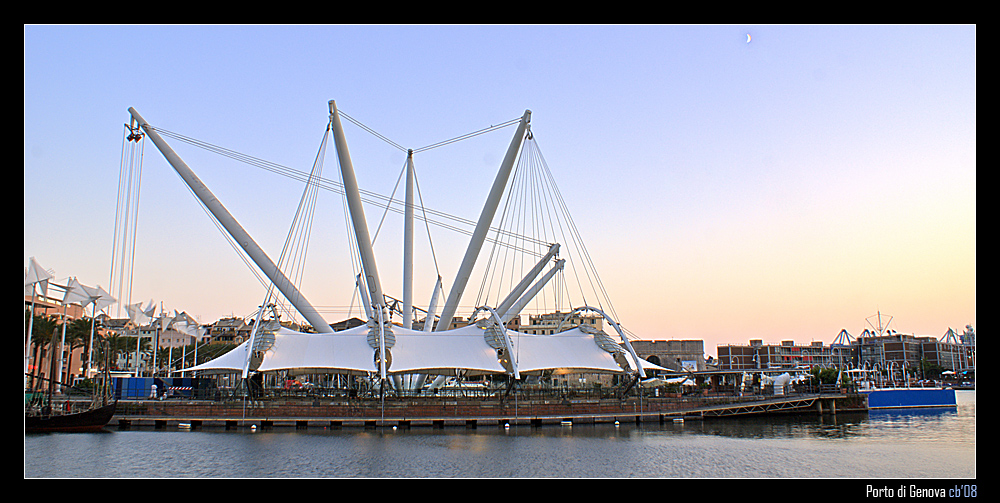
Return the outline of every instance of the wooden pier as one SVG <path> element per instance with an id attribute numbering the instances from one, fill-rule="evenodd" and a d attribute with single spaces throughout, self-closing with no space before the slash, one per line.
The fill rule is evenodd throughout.
<path id="1" fill-rule="evenodd" d="M 447 427 L 467 428 L 591 424 L 660 423 L 742 416 L 784 414 L 830 414 L 868 411 L 864 395 L 824 393 L 778 397 L 733 398 L 729 401 L 659 399 L 599 400 L 558 400 L 500 404 L 493 401 L 475 400 L 405 400 L 380 403 L 369 401 L 363 404 L 325 403 L 321 401 L 254 404 L 172 401 L 119 402 L 119 409 L 109 425 L 113 428 L 195 429 L 210 428 L 270 430 L 276 428 L 317 429 Z"/>

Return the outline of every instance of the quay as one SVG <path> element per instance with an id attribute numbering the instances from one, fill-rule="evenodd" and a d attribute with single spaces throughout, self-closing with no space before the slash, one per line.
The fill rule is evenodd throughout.
<path id="1" fill-rule="evenodd" d="M 108 427 L 126 430 L 131 428 L 182 429 L 216 428 L 269 430 L 274 428 L 319 429 L 365 428 L 460 427 L 467 428 L 492 427 L 594 424 L 659 423 L 743 416 L 785 414 L 834 415 L 840 412 L 864 412 L 868 410 L 866 396 L 859 394 L 835 393 L 815 393 L 785 396 L 709 398 L 650 398 L 566 400 L 534 400 L 521 402 L 474 399 L 413 399 L 335 401 L 318 399 L 308 400 L 286 400 L 256 403 L 170 400 L 121 401 Z"/>

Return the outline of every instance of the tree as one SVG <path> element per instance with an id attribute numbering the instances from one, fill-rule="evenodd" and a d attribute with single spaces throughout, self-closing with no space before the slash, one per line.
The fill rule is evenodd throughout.
<path id="1" fill-rule="evenodd" d="M 108 341 L 108 347 L 111 370 L 125 370 L 118 367 L 117 364 L 118 356 L 123 354 L 128 355 L 135 352 L 137 343 L 135 337 L 121 335 L 115 332 L 111 332 L 106 337 Z M 139 343 L 139 352 L 148 349 L 150 344 L 148 338 L 140 338 Z M 104 361 L 103 346 L 98 347 L 98 361 Z M 97 346 L 95 340 L 95 348 Z"/>
<path id="2" fill-rule="evenodd" d="M 30 344 L 34 347 L 32 360 L 34 363 L 34 369 L 30 370 L 32 377 L 32 382 L 38 376 L 41 371 L 39 363 L 39 353 L 51 343 L 53 334 L 55 330 L 59 325 L 57 318 L 49 315 L 34 315 Z M 30 313 L 26 309 L 25 314 L 26 320 Z"/>
<path id="3" fill-rule="evenodd" d="M 91 318 L 82 317 L 81 318 L 69 321 L 66 328 L 66 344 L 69 349 L 69 354 L 72 355 L 74 349 L 82 347 L 86 349 L 83 356 L 83 361 L 86 361 L 86 352 L 88 349 L 91 330 Z M 72 374 L 72 361 L 68 361 L 67 364 L 66 375 Z"/>
<path id="4" fill-rule="evenodd" d="M 837 382 L 838 376 L 841 376 L 841 380 L 840 385 L 844 385 L 850 383 L 847 374 L 841 374 L 840 370 L 836 368 L 824 368 L 814 367 L 811 371 L 813 378 L 813 382 L 817 382 L 828 385 L 833 384 L 838 384 Z"/>
<path id="5" fill-rule="evenodd" d="M 922 375 L 927 379 L 940 380 L 942 372 L 946 370 L 945 368 L 940 365 L 928 362 L 927 360 L 922 358 L 920 364 Z"/>

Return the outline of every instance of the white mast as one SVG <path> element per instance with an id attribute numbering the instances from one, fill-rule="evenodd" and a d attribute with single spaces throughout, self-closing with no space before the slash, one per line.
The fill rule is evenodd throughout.
<path id="1" fill-rule="evenodd" d="M 410 330 L 412 326 L 413 254 L 413 228 L 414 214 L 413 185 L 414 171 L 412 153 L 412 149 L 408 151 L 405 196 L 404 244 L 403 283 L 403 314 L 402 327 Z"/>
<path id="2" fill-rule="evenodd" d="M 443 292 L 441 277 L 438 275 L 431 298 L 424 323 L 423 332 L 431 332 L 434 325 L 435 314 L 439 297 Z"/>
<path id="3" fill-rule="evenodd" d="M 186 164 L 141 116 L 130 106 L 129 111 L 133 118 L 142 128 L 175 170 L 188 185 L 199 199 L 269 279 L 319 333 L 333 333 L 332 328 L 281 271 L 207 187 Z"/>
<path id="4" fill-rule="evenodd" d="M 345 193 L 362 263 L 362 271 L 375 318 L 370 318 L 369 327 L 374 320 L 378 327 L 371 327 L 377 330 L 377 344 L 380 376 L 383 383 L 386 378 L 388 356 L 386 351 L 393 343 L 386 340 L 386 319 L 385 300 L 376 265 L 373 249 L 356 178 L 338 111 L 334 100 L 329 100 L 329 107 L 336 148 L 340 164 Z"/>
<path id="5" fill-rule="evenodd" d="M 345 194 L 347 200 L 362 263 L 363 273 L 368 290 L 370 302 L 379 309 L 384 308 L 384 297 L 378 274 L 370 236 L 363 209 L 358 185 L 337 109 L 334 100 L 330 100 L 329 105 L 336 149 L 340 162 Z"/>
<path id="6" fill-rule="evenodd" d="M 403 305 L 403 313 L 402 326 L 406 329 L 412 329 L 413 307 L 413 254 L 414 222 L 414 168 L 412 155 L 413 151 L 409 149 L 407 155 L 404 221 Z M 425 374 L 416 374 L 398 378 L 397 389 L 402 388 L 404 378 L 406 388 L 414 391 L 419 390 L 425 379 Z"/>
<path id="7" fill-rule="evenodd" d="M 521 281 L 496 308 L 497 312 L 503 317 L 507 318 L 505 322 L 511 319 L 506 314 L 511 307 L 524 292 L 548 262 L 553 258 L 560 248 L 560 244 L 556 243 L 551 245 L 549 250 L 524 277 Z"/>
<path id="8" fill-rule="evenodd" d="M 522 142 L 526 130 L 530 121 L 531 110 L 526 110 L 518 126 L 487 199 L 478 222 L 471 239 L 465 256 L 457 273 L 456 278 L 445 304 L 436 331 L 446 330 L 450 325 L 481 249 L 501 198 Z"/>
<path id="9" fill-rule="evenodd" d="M 372 305 L 369 296 L 367 287 L 363 283 L 362 278 L 362 274 L 358 274 L 356 278 L 356 284 L 360 294 L 362 305 L 364 308 L 367 320 L 371 320 L 375 318 L 372 312 Z"/>
<path id="10" fill-rule="evenodd" d="M 565 259 L 560 259 L 531 289 L 515 302 L 512 302 L 510 306 L 505 306 L 503 311 L 498 311 L 504 313 L 501 317 L 501 322 L 505 324 L 519 314 L 524 307 L 530 302 L 555 274 L 563 269 L 565 263 Z"/>

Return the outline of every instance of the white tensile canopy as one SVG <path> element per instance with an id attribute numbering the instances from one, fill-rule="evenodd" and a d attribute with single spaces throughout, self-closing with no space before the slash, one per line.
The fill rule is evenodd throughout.
<path id="1" fill-rule="evenodd" d="M 395 340 L 390 350 L 389 374 L 454 374 L 460 368 L 468 375 L 506 373 L 507 369 L 498 360 L 497 351 L 488 344 L 484 336 L 485 329 L 470 325 L 443 332 L 427 332 L 391 327 Z M 288 370 L 316 373 L 337 373 L 360 374 L 379 371 L 374 349 L 368 343 L 369 327 L 363 325 L 335 333 L 317 334 L 296 332 L 283 327 L 274 334 L 274 342 L 265 352 L 261 363 L 256 370 L 262 372 Z M 614 355 L 598 346 L 594 335 L 575 328 L 554 335 L 531 335 L 508 330 L 514 360 L 520 374 L 537 373 L 544 370 L 557 370 L 561 372 L 623 372 Z M 189 368 L 183 371 L 236 372 L 244 368 L 250 340 L 212 361 Z M 668 370 L 643 360 L 641 364 L 646 370 Z M 621 354 L 634 371 L 636 364 L 626 352 Z"/>

